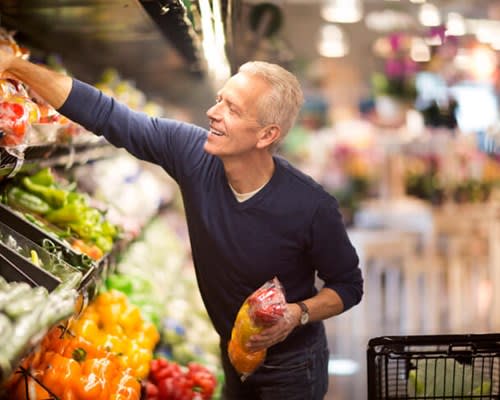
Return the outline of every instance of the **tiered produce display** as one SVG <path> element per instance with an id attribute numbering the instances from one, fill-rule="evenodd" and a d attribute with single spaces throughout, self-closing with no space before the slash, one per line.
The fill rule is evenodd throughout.
<path id="1" fill-rule="evenodd" d="M 106 273 L 95 298 L 82 299 L 77 289 L 83 273 L 70 267 L 76 278 L 62 277 L 62 283 L 50 293 L 42 286 L 32 288 L 27 282 L 1 282 L 5 292 L 2 319 L 2 338 L 14 333 L 17 341 L 22 341 L 14 353 L 2 352 L 1 364 L 4 384 L 0 396 L 6 399 L 140 399 L 141 388 L 150 399 L 211 399 L 216 390 L 220 368 L 218 364 L 218 339 L 211 327 L 198 294 L 187 245 L 169 224 L 169 218 L 179 225 L 179 215 L 171 210 L 147 225 L 141 235 L 118 256 L 120 262 Z M 105 213 L 90 207 L 88 197 L 76 190 L 76 183 L 59 184 L 60 180 L 51 170 L 42 170 L 34 175 L 19 175 L 4 186 L 3 200 L 10 209 L 71 246 L 76 240 L 89 240 L 88 245 L 97 246 L 95 239 L 113 227 L 112 242 L 119 239 L 120 228 L 106 221 Z M 36 250 L 22 249 L 21 254 L 36 266 L 43 266 Z M 22 190 L 23 200 L 9 198 L 14 188 Z M 82 230 L 91 215 L 95 218 L 90 230 Z M 78 200 L 79 212 L 64 208 Z M 33 199 L 44 206 L 43 210 L 32 207 Z M 103 271 L 96 270 L 96 279 L 101 280 Z M 13 341 L 4 343 L 10 349 L 15 349 Z M 47 221 L 49 215 L 66 216 Z M 72 249 L 83 252 L 80 246 Z"/>
<path id="2" fill-rule="evenodd" d="M 0 153 L 15 158 L 14 169 L 7 171 L 4 160 L 0 166 L 0 329 L 0 399 L 54 400 L 121 399 L 215 399 L 221 383 L 218 359 L 218 339 L 210 324 L 199 295 L 189 255 L 187 237 L 180 238 L 169 225 L 172 219 L 161 217 L 148 224 L 168 201 L 172 193 L 169 185 L 159 181 L 136 160 L 117 151 L 111 158 L 86 165 L 77 165 L 67 161 L 50 168 L 24 164 L 24 155 L 38 146 L 44 150 L 44 159 L 53 155 L 48 147 L 66 144 L 77 153 L 76 143 L 87 140 L 96 141 L 96 136 L 61 116 L 26 86 L 13 80 L 3 78 L 0 82 Z M 106 71 L 98 87 L 133 107 L 153 115 L 164 115 L 162 108 L 149 100 L 129 82 L 123 81 L 115 71 Z M 21 48 L 8 33 L 0 30 L 0 46 L 22 57 L 29 58 L 29 51 Z M 176 225 L 184 223 L 180 214 L 170 209 Z"/>

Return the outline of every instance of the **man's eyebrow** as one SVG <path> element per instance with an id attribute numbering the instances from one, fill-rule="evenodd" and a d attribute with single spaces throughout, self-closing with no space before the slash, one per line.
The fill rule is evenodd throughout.
<path id="1" fill-rule="evenodd" d="M 233 107 L 237 109 L 237 111 L 241 111 L 243 109 L 229 97 L 225 96 L 221 96 L 220 92 L 217 96 L 220 97 L 222 97 L 227 104 L 231 107 Z"/>

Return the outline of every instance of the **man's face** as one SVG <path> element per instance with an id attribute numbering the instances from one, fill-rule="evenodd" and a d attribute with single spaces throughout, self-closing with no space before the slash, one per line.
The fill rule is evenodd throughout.
<path id="1" fill-rule="evenodd" d="M 258 101 L 269 89 L 268 85 L 262 78 L 243 73 L 238 73 L 229 79 L 222 89 L 217 94 L 216 103 L 206 112 L 210 122 L 208 138 L 205 144 L 205 149 L 208 153 L 222 157 L 226 156 L 239 156 L 256 150 L 256 146 L 259 136 L 263 128 L 258 121 Z"/>

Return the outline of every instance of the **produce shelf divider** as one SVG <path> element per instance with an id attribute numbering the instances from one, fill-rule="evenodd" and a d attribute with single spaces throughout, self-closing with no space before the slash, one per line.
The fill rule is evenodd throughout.
<path id="1" fill-rule="evenodd" d="M 82 280 L 80 284 L 80 288 L 85 288 L 93 279 L 98 267 L 94 261 L 84 254 L 78 253 L 74 251 L 60 240 L 54 235 L 50 235 L 37 226 L 18 214 L 7 206 L 0 203 L 0 221 L 1 221 L 19 234 L 28 238 L 35 243 L 46 250 L 44 243 L 50 243 L 54 245 L 54 251 L 61 254 L 64 261 L 70 265 L 75 267 L 82 272 L 83 276 Z"/>
<path id="2" fill-rule="evenodd" d="M 7 282 L 27 282 L 30 286 L 35 287 L 39 285 L 34 281 L 29 275 L 25 274 L 23 270 L 18 267 L 2 254 L 0 252 L 0 276 L 6 279 Z"/>
<path id="3" fill-rule="evenodd" d="M 27 283 L 35 282 L 37 285 L 46 287 L 51 293 L 61 282 L 61 280 L 42 268 L 38 267 L 16 252 L 0 242 L 0 254 L 25 273 L 22 275 L 28 275 L 30 279 Z"/>

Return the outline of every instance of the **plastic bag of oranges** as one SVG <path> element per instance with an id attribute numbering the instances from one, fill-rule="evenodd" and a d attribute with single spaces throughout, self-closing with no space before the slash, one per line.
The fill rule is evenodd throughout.
<path id="1" fill-rule="evenodd" d="M 244 380 L 257 369 L 264 360 L 266 355 L 266 349 L 255 352 L 249 352 L 246 348 L 246 344 L 251 336 L 259 333 L 265 328 L 271 326 L 276 323 L 285 316 L 286 306 L 286 301 L 283 288 L 276 276 L 273 280 L 268 281 L 264 284 L 247 298 L 240 308 L 233 327 L 230 341 L 228 345 L 228 352 L 229 358 L 233 366 L 240 375 L 242 380 Z"/>

